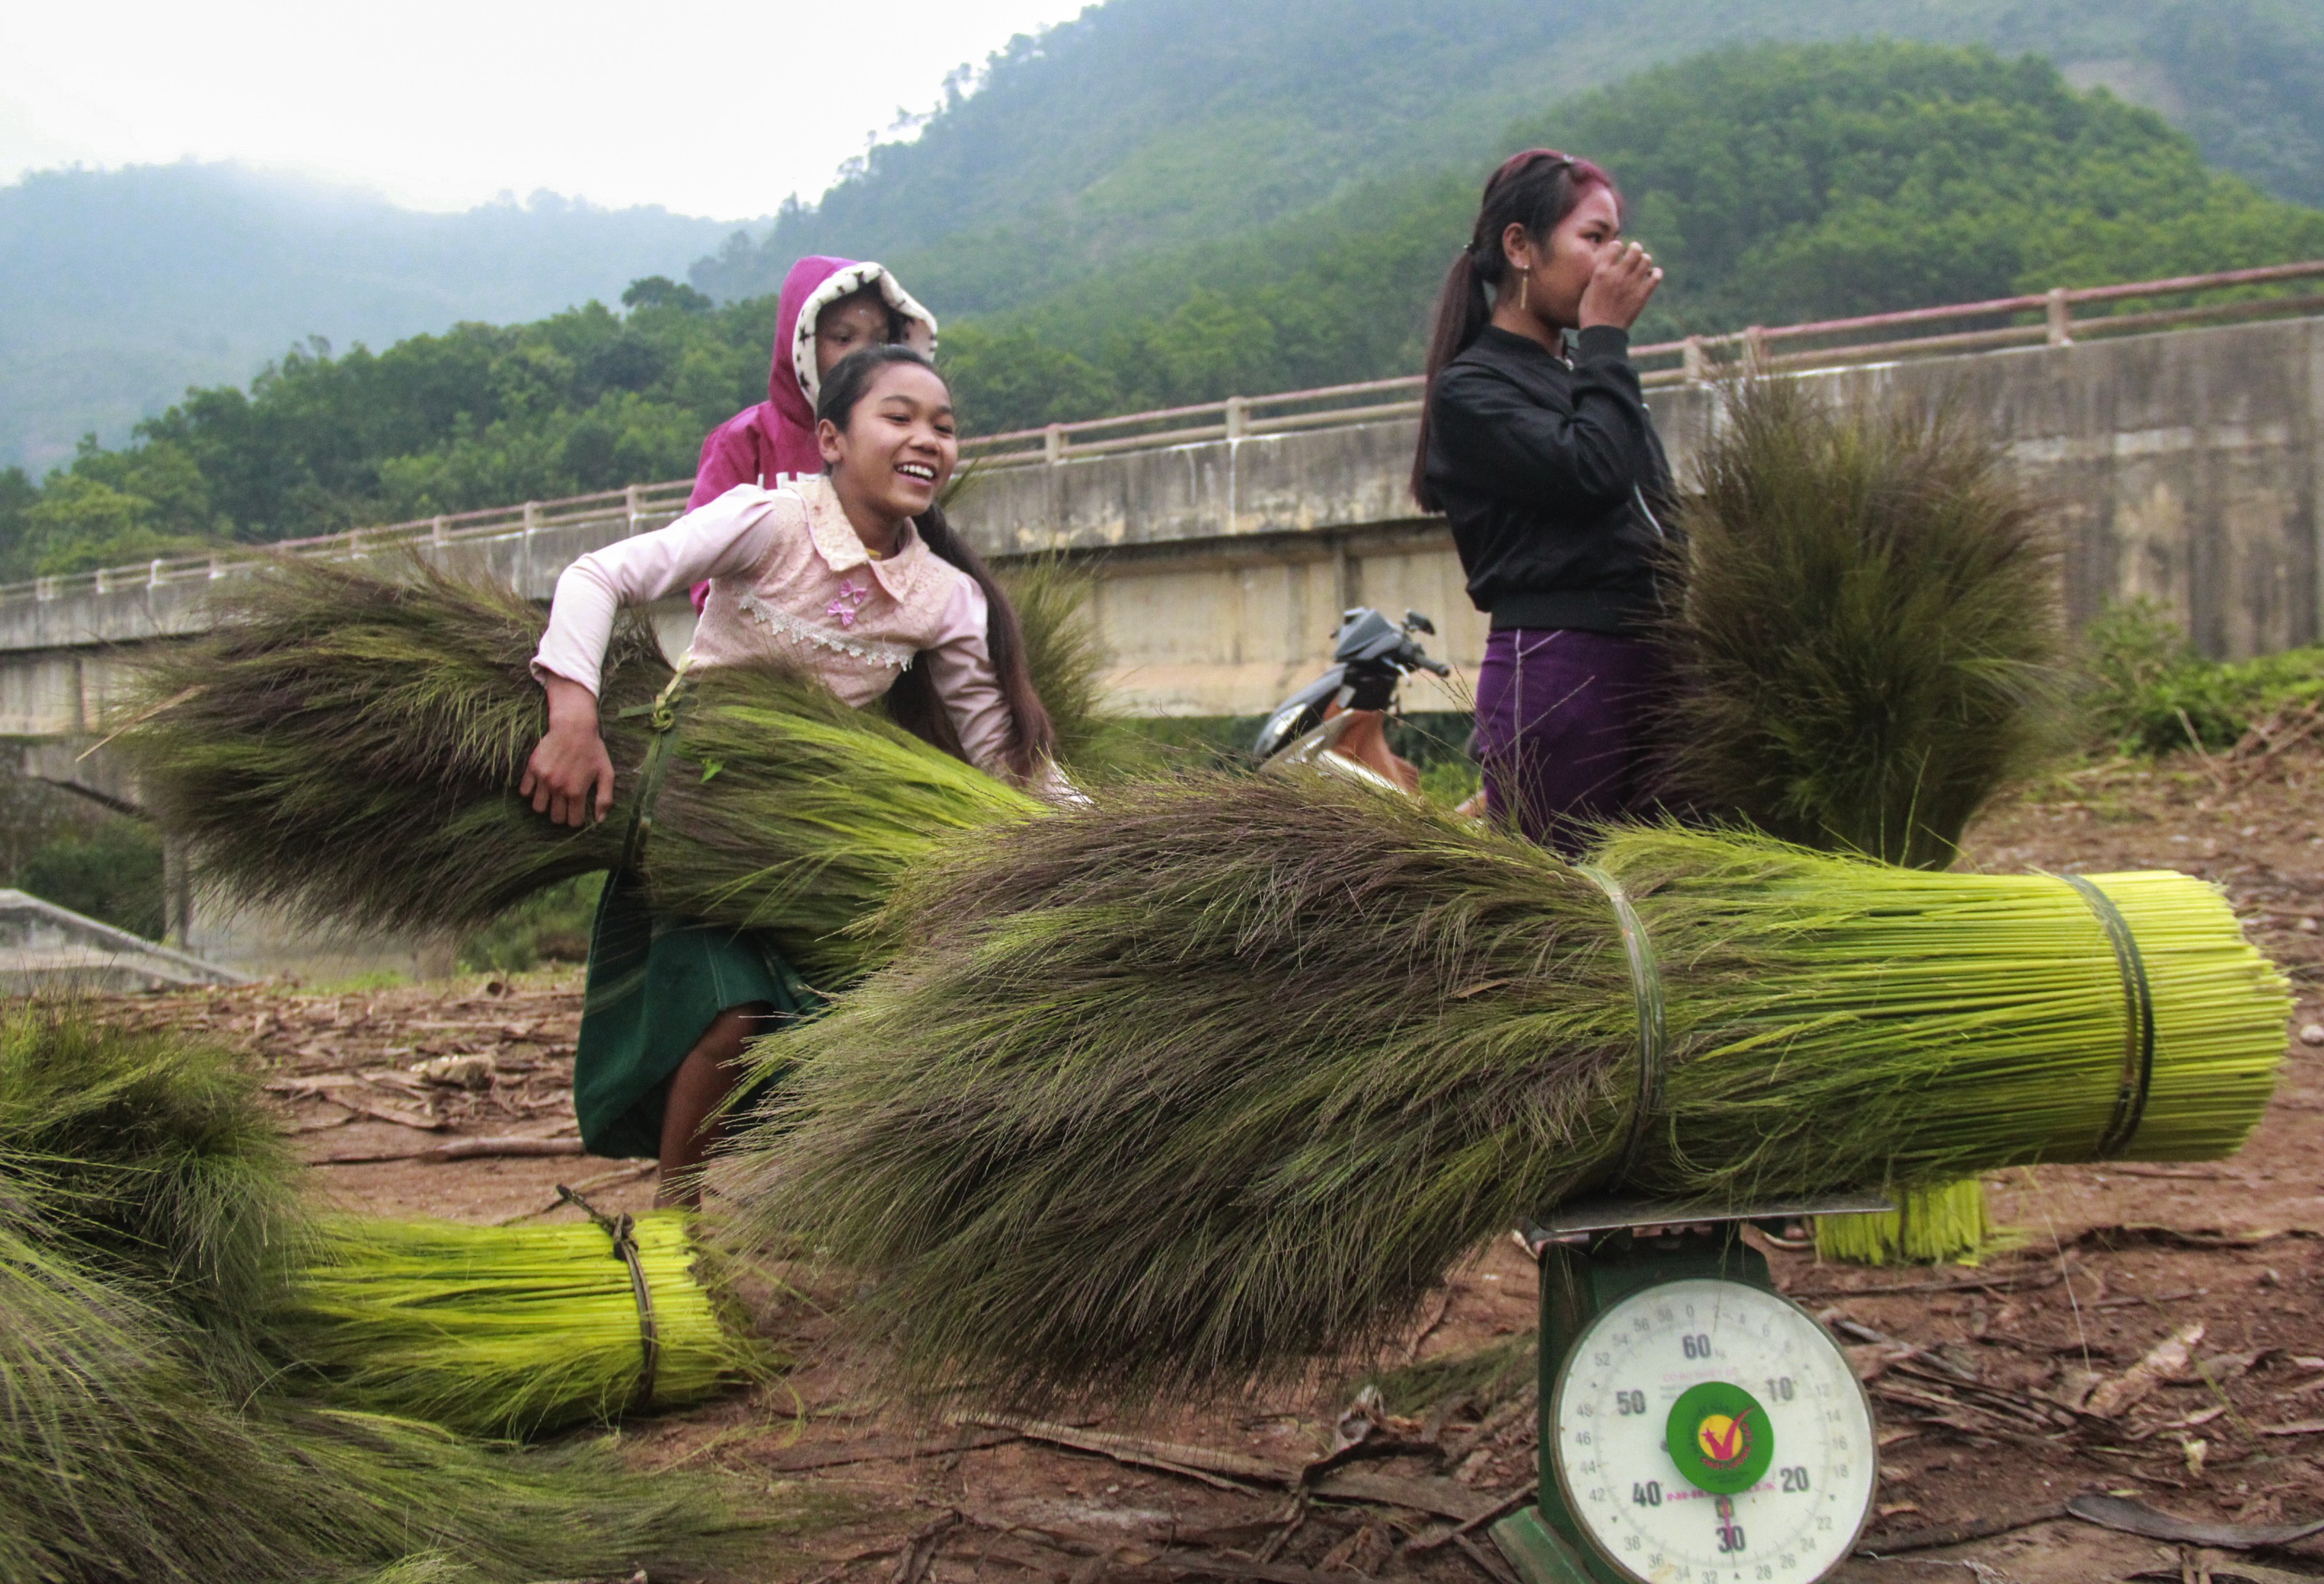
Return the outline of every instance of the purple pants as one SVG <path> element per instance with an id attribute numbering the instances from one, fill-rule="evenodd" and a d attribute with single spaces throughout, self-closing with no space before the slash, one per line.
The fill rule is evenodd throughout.
<path id="1" fill-rule="evenodd" d="M 1646 709 L 1664 687 L 1665 666 L 1657 648 L 1646 640 L 1572 630 L 1518 629 L 1492 631 L 1478 677 L 1475 741 L 1490 812 L 1528 838 L 1572 857 L 1583 852 L 1594 825 L 1645 812 L 1651 800 Z"/>

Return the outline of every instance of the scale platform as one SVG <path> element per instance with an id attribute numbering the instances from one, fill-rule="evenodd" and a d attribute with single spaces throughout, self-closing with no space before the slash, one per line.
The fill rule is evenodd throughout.
<path id="1" fill-rule="evenodd" d="M 1746 1225 L 1894 1210 L 1885 1195 L 1858 1193 L 1717 1206 L 1616 1198 L 1576 1202 L 1520 1231 L 1541 1265 L 1538 1503 L 1499 1521 L 1489 1533 L 1526 1584 L 1813 1584 L 1846 1560 L 1871 1511 L 1877 1465 L 1869 1404 L 1842 1349 L 1809 1313 L 1775 1291 L 1765 1257 L 1740 1236 Z"/>

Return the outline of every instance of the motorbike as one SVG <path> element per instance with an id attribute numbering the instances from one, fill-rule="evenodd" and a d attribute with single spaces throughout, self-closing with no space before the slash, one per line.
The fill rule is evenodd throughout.
<path id="1" fill-rule="evenodd" d="M 1416 768 L 1394 751 L 1386 738 L 1385 724 L 1404 679 L 1417 670 L 1449 677 L 1451 665 L 1430 657 L 1418 640 L 1421 634 L 1434 636 L 1435 629 L 1427 616 L 1407 609 L 1400 624 L 1373 608 L 1360 606 L 1345 611 L 1334 637 L 1332 664 L 1322 675 L 1276 706 L 1253 741 L 1252 755 L 1261 767 L 1309 764 L 1408 795 L 1417 794 L 1420 778 Z"/>

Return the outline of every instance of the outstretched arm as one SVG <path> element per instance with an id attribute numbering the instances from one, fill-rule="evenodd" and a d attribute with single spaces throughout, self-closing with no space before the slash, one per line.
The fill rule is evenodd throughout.
<path id="1" fill-rule="evenodd" d="M 736 490 L 656 532 L 635 537 L 581 557 L 559 576 L 549 623 L 531 666 L 548 694 L 549 726 L 527 764 L 518 792 L 558 823 L 578 827 L 606 817 L 613 799 L 613 771 L 599 730 L 597 702 L 603 662 L 616 614 L 622 606 L 650 603 L 703 577 L 740 574 L 761 561 L 772 543 L 773 497 L 753 488 Z"/>

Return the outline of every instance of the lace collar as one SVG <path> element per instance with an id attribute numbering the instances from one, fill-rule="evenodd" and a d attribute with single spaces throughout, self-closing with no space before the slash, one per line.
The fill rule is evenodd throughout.
<path id="1" fill-rule="evenodd" d="M 911 597 L 927 582 L 933 555 L 909 521 L 901 527 L 894 552 L 878 559 L 872 558 L 847 517 L 827 479 L 820 475 L 800 480 L 794 486 L 806 503 L 809 536 L 818 556 L 835 574 L 865 566 L 890 597 L 902 605 L 911 604 Z"/>

